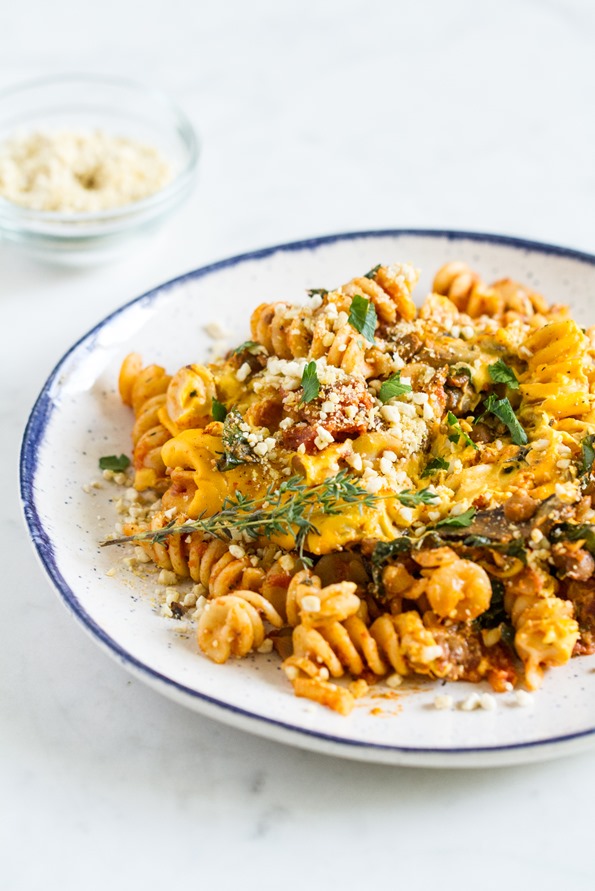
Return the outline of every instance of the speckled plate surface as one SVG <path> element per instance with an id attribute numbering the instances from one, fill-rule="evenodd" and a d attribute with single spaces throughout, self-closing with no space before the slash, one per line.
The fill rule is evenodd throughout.
<path id="1" fill-rule="evenodd" d="M 120 404 L 116 384 L 121 358 L 133 350 L 173 371 L 185 363 L 207 359 L 210 342 L 204 331 L 205 322 L 218 321 L 230 332 L 230 345 L 247 339 L 251 309 L 263 300 L 299 299 L 306 288 L 335 285 L 380 262 L 410 261 L 423 270 L 416 294 L 423 298 L 438 266 L 451 259 L 466 260 L 488 280 L 507 275 L 524 280 L 556 302 L 569 302 L 581 324 L 595 323 L 595 257 L 570 250 L 503 237 L 469 233 L 397 230 L 331 236 L 267 249 L 222 261 L 174 280 L 138 298 L 107 318 L 75 344 L 52 373 L 34 407 L 25 433 L 21 459 L 21 488 L 27 525 L 40 560 L 63 601 L 94 639 L 130 671 L 172 699 L 209 716 L 272 739 L 339 756 L 394 764 L 464 767 L 508 764 L 547 758 L 584 749 L 595 741 L 595 657 L 572 660 L 569 665 L 549 672 L 531 707 L 518 707 L 512 694 L 500 695 L 495 711 L 437 711 L 432 704 L 437 692 L 448 693 L 460 703 L 476 686 L 417 683 L 393 693 L 379 686 L 346 718 L 293 696 L 274 654 L 217 666 L 198 654 L 191 630 L 186 634 L 178 621 L 161 617 L 154 603 L 155 578 L 136 578 L 117 564 L 114 576 L 106 575 L 123 554 L 97 546 L 117 522 L 112 500 L 118 493 L 110 483 L 86 493 L 83 487 L 99 478 L 98 457 L 130 450 L 131 412 Z"/>

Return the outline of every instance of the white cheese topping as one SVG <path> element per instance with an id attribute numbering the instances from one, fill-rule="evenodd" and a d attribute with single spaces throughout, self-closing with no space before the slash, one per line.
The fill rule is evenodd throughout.
<path id="1" fill-rule="evenodd" d="M 168 162 L 156 148 L 127 138 L 110 135 L 99 130 L 86 132 L 57 131 L 53 132 L 37 132 L 16 136 L 0 144 L 0 195 L 13 203 L 39 211 L 70 212 L 94 212 L 119 207 L 148 197 L 164 187 L 172 178 L 172 171 Z"/>

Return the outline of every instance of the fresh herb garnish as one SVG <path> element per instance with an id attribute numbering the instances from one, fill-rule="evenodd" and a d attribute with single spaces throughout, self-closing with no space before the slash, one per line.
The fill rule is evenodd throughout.
<path id="1" fill-rule="evenodd" d="M 523 564 L 527 564 L 527 554 L 525 544 L 522 538 L 512 540 L 508 542 L 503 542 L 495 541 L 483 535 L 469 535 L 463 541 L 464 547 L 484 547 L 514 558 L 520 560 Z"/>
<path id="2" fill-rule="evenodd" d="M 388 542 L 378 542 L 375 547 L 371 559 L 372 579 L 377 592 L 381 592 L 383 587 L 382 582 L 382 574 L 385 564 L 389 559 L 411 551 L 413 544 L 410 538 L 403 536 Z"/>
<path id="3" fill-rule="evenodd" d="M 228 413 L 226 408 L 224 404 L 220 402 L 214 397 L 212 399 L 212 404 L 211 413 L 214 420 L 220 422 L 224 422 Z"/>
<path id="4" fill-rule="evenodd" d="M 463 513 L 456 516 L 450 516 L 443 519 L 436 523 L 435 528 L 465 528 L 470 526 L 476 514 L 476 509 L 472 507 Z"/>
<path id="5" fill-rule="evenodd" d="M 581 443 L 581 459 L 580 476 L 591 473 L 595 459 L 595 447 L 594 449 L 595 438 L 595 434 L 587 434 L 583 439 Z"/>
<path id="6" fill-rule="evenodd" d="M 460 423 L 456 416 L 451 412 L 449 411 L 447 415 L 447 423 L 453 432 L 449 434 L 448 439 L 452 442 L 458 444 L 461 438 L 467 446 L 470 446 L 476 450 L 478 450 L 477 444 L 473 441 L 469 435 L 462 430 Z"/>
<path id="7" fill-rule="evenodd" d="M 304 368 L 302 375 L 301 382 L 303 389 L 302 396 L 300 400 L 300 404 L 308 403 L 314 400 L 319 395 L 320 389 L 320 382 L 318 378 L 316 362 L 311 360 Z"/>
<path id="8" fill-rule="evenodd" d="M 587 524 L 579 524 L 561 523 L 553 527 L 550 534 L 550 540 L 555 542 L 562 541 L 576 541 L 583 540 L 588 551 L 595 556 L 595 526 Z"/>
<path id="9" fill-rule="evenodd" d="M 245 341 L 232 351 L 232 355 L 237 355 L 244 352 L 248 352 L 253 353 L 261 351 L 265 351 L 265 347 L 261 344 L 251 340 L 247 340 L 249 341 Z"/>
<path id="10" fill-rule="evenodd" d="M 356 477 L 344 470 L 315 486 L 308 486 L 301 477 L 295 476 L 279 484 L 273 483 L 262 496 L 253 498 L 237 492 L 235 496 L 226 498 L 220 511 L 208 517 L 203 516 L 177 525 L 175 519 L 162 528 L 102 542 L 102 546 L 147 540 L 163 543 L 169 535 L 184 535 L 199 531 L 209 536 L 223 540 L 232 540 L 232 531 L 246 533 L 250 539 L 267 538 L 277 535 L 290 535 L 304 565 L 310 565 L 312 560 L 304 554 L 309 534 L 319 534 L 314 522 L 316 515 L 340 515 L 348 506 L 357 505 L 359 509 L 372 508 L 376 505 L 378 498 L 361 487 Z"/>
<path id="11" fill-rule="evenodd" d="M 129 458 L 122 453 L 119 457 L 114 455 L 99 457 L 99 468 L 102 470 L 107 470 L 115 472 L 123 472 L 128 468 L 131 462 Z"/>
<path id="12" fill-rule="evenodd" d="M 413 507 L 422 504 L 429 505 L 434 504 L 439 500 L 439 496 L 435 493 L 429 491 L 429 487 L 414 493 L 412 490 L 405 490 L 395 496 L 405 507 Z"/>
<path id="13" fill-rule="evenodd" d="M 377 318 L 376 310 L 373 303 L 369 300 L 360 295 L 355 295 L 351 302 L 348 323 L 369 342 L 374 341 Z"/>
<path id="14" fill-rule="evenodd" d="M 411 385 L 409 384 L 402 383 L 400 379 L 400 371 L 397 371 L 387 380 L 382 383 L 378 396 L 379 400 L 384 403 L 395 397 L 399 396 L 412 391 Z"/>
<path id="15" fill-rule="evenodd" d="M 480 421 L 486 414 L 491 413 L 494 415 L 508 427 L 511 437 L 513 443 L 517 445 L 523 445 L 527 444 L 528 440 L 527 434 L 517 418 L 508 397 L 499 400 L 495 394 L 490 394 L 484 403 L 484 412 L 476 421 Z"/>
<path id="16" fill-rule="evenodd" d="M 374 280 L 376 276 L 376 274 L 381 267 L 382 264 L 379 263 L 365 274 L 363 277 Z"/>
<path id="17" fill-rule="evenodd" d="M 502 582 L 494 577 L 490 577 L 490 581 L 492 589 L 492 593 L 490 605 L 486 611 L 476 618 L 473 622 L 474 627 L 478 629 L 491 629 L 501 626 L 501 639 L 511 647 L 514 639 L 514 629 L 511 624 L 510 618 L 505 610 L 504 603 L 505 588 Z"/>
<path id="18" fill-rule="evenodd" d="M 225 417 L 222 435 L 222 443 L 224 451 L 217 463 L 217 468 L 220 472 L 224 472 L 234 467 L 247 463 L 254 463 L 258 460 L 252 451 L 245 434 L 241 429 L 242 417 L 237 409 L 232 409 Z"/>
<path id="19" fill-rule="evenodd" d="M 317 295 L 324 297 L 328 294 L 328 290 L 320 288 L 307 289 L 307 295 L 310 297 Z"/>
<path id="20" fill-rule="evenodd" d="M 421 479 L 427 478 L 441 470 L 448 470 L 450 465 L 448 461 L 440 457 L 436 457 L 429 461 L 421 475 Z"/>
<path id="21" fill-rule="evenodd" d="M 488 366 L 488 372 L 493 382 L 506 384 L 511 389 L 515 390 L 519 388 L 519 382 L 513 369 L 508 366 L 502 359 L 498 359 L 494 364 Z"/>

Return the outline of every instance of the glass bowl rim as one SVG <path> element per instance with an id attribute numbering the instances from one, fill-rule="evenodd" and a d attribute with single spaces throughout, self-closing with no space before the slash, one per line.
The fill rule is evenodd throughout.
<path id="1" fill-rule="evenodd" d="M 198 162 L 201 146 L 200 138 L 187 115 L 166 91 L 148 86 L 131 78 L 108 76 L 74 72 L 33 79 L 0 89 L 0 104 L 7 99 L 25 92 L 48 86 L 87 83 L 131 90 L 153 99 L 164 108 L 172 112 L 175 120 L 174 128 L 179 132 L 187 150 L 188 157 L 183 167 L 167 185 L 145 198 L 117 207 L 104 209 L 100 211 L 80 212 L 46 211 L 23 207 L 0 196 L 0 220 L 9 218 L 13 221 L 59 223 L 98 222 L 110 222 L 157 208 L 171 199 L 194 173 Z"/>

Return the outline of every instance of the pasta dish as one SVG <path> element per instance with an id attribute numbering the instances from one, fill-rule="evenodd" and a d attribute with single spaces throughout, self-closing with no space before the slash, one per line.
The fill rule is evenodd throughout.
<path id="1" fill-rule="evenodd" d="M 251 338 L 212 363 L 185 365 L 172 375 L 133 352 L 124 360 L 118 384 L 123 402 L 134 410 L 132 465 L 136 503 L 109 544 L 132 542 L 145 561 L 156 566 L 167 586 L 169 615 L 195 617 L 198 649 L 215 662 L 276 650 L 295 693 L 347 715 L 372 684 L 397 685 L 406 675 L 489 683 L 495 692 L 540 686 L 545 669 L 566 663 L 571 657 L 595 652 L 595 475 L 595 329 L 581 330 L 564 305 L 550 305 L 532 288 L 507 278 L 488 285 L 464 263 L 450 262 L 437 272 L 431 293 L 418 308 L 411 297 L 419 274 L 410 264 L 380 265 L 335 290 L 312 289 L 302 306 L 282 301 L 258 305 L 251 317 Z"/>

